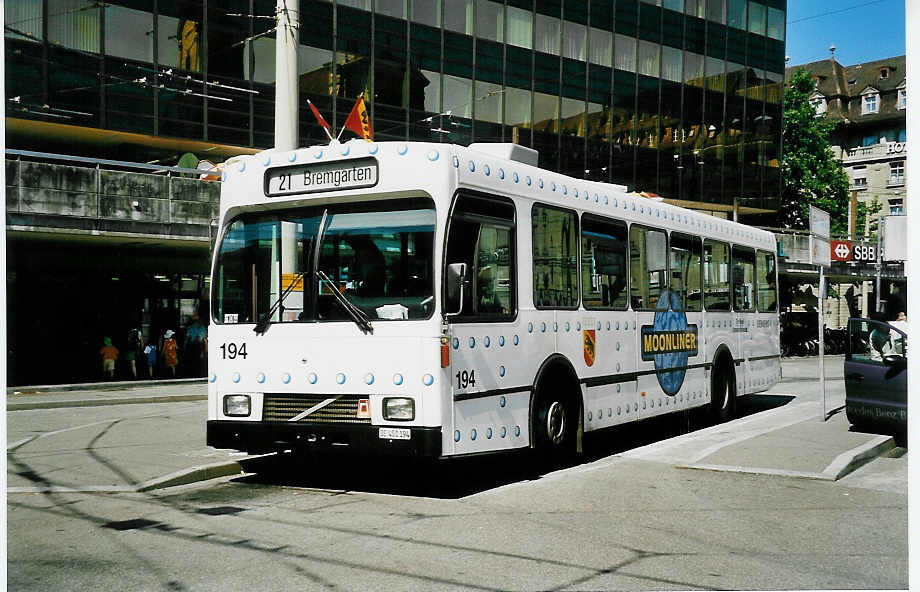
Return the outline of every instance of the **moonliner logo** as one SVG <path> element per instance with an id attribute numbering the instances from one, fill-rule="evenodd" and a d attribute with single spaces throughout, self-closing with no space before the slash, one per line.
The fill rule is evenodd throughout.
<path id="1" fill-rule="evenodd" d="M 646 325 L 641 327 L 641 356 L 644 361 L 654 361 L 658 382 L 666 394 L 670 396 L 676 395 L 682 386 L 685 377 L 688 358 L 698 354 L 697 339 L 697 325 L 688 325 L 686 315 L 676 294 L 666 290 L 659 300 L 653 325 Z"/>

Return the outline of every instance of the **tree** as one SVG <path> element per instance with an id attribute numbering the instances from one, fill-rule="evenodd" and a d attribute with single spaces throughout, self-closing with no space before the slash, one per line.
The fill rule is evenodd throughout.
<path id="1" fill-rule="evenodd" d="M 879 221 L 879 215 L 882 209 L 882 206 L 877 197 L 873 197 L 871 202 L 859 202 L 857 205 L 857 215 L 855 233 L 856 237 L 861 237 L 874 243 L 878 231 Z"/>
<path id="2" fill-rule="evenodd" d="M 831 232 L 841 234 L 847 233 L 848 193 L 849 182 L 841 162 L 833 156 L 828 139 L 836 124 L 825 115 L 816 116 L 815 107 L 808 101 L 815 90 L 815 83 L 810 73 L 801 67 L 791 75 L 784 94 L 782 181 L 782 202 L 778 217 L 779 222 L 783 227 L 807 229 L 809 221 L 808 216 L 810 203 L 830 213 Z"/>

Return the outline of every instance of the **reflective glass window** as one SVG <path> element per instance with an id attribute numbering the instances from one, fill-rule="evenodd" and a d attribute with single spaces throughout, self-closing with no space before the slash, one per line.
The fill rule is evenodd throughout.
<path id="1" fill-rule="evenodd" d="M 553 132 L 557 131 L 557 121 L 559 105 L 559 96 L 551 95 L 545 93 L 535 92 L 534 95 L 534 114 L 533 112 L 534 127 L 540 131 Z"/>
<path id="2" fill-rule="evenodd" d="M 35 42 L 42 42 L 43 3 L 33 0 L 5 0 L 4 5 L 5 36 L 20 39 L 25 39 Z"/>
<path id="3" fill-rule="evenodd" d="M 495 123 L 502 123 L 502 98 L 503 94 L 501 85 L 476 80 L 475 85 L 475 95 L 476 99 L 475 108 L 475 119 Z"/>
<path id="4" fill-rule="evenodd" d="M 56 0 L 49 8 L 47 20 L 48 41 L 52 44 L 59 45 L 68 48 L 93 53 L 100 53 L 100 3 L 85 0 Z"/>
<path id="5" fill-rule="evenodd" d="M 446 112 L 450 111 L 453 115 L 468 118 L 472 118 L 472 81 L 465 78 L 449 75 L 444 75 L 443 111 Z"/>
<path id="6" fill-rule="evenodd" d="M 105 55 L 116 56 L 139 61 L 153 62 L 153 17 L 151 13 L 108 4 L 105 8 Z M 137 35 L 125 35 L 124 31 L 135 31 Z"/>
<path id="7" fill-rule="evenodd" d="M 530 90 L 522 89 L 511 87 L 506 87 L 504 95 L 505 97 L 505 123 L 513 127 L 530 128 L 532 124 L 531 109 L 531 100 L 532 94 Z"/>
<path id="8" fill-rule="evenodd" d="M 770 38 L 782 41 L 784 40 L 785 28 L 785 12 L 782 10 L 770 7 L 768 10 L 767 29 L 767 34 Z"/>
<path id="9" fill-rule="evenodd" d="M 636 72 L 636 55 L 637 41 L 635 38 L 619 34 L 615 34 L 615 65 L 616 69 L 632 72 Z"/>
<path id="10" fill-rule="evenodd" d="M 577 217 L 574 212 L 553 207 L 535 204 L 532 213 L 533 271 L 534 305 L 538 308 L 576 308 L 579 302 L 577 261 L 578 257 L 578 226 Z"/>
<path id="11" fill-rule="evenodd" d="M 727 0 L 727 22 L 728 26 L 743 30 L 746 30 L 747 20 L 747 0 Z"/>
<path id="12" fill-rule="evenodd" d="M 533 15 L 531 11 L 508 5 L 507 8 L 507 43 L 519 47 L 530 49 L 533 43 Z"/>
<path id="13" fill-rule="evenodd" d="M 535 17 L 535 28 L 534 49 L 538 51 L 554 55 L 559 55 L 560 48 L 561 22 L 559 18 L 552 17 L 537 13 Z"/>
<path id="14" fill-rule="evenodd" d="M 581 61 L 585 61 L 587 26 L 569 21 L 564 21 L 563 32 L 563 56 Z"/>
<path id="15" fill-rule="evenodd" d="M 503 18 L 504 8 L 501 3 L 488 0 L 478 0 L 477 4 L 476 17 L 477 26 L 476 31 L 477 36 L 481 38 L 493 41 L 502 42 L 504 38 L 504 25 Z"/>
<path id="16" fill-rule="evenodd" d="M 706 0 L 707 18 L 709 21 L 713 21 L 721 24 L 725 24 L 725 6 L 724 4 L 725 0 Z"/>
<path id="17" fill-rule="evenodd" d="M 702 87 L 704 78 L 704 56 L 691 52 L 685 52 L 684 57 L 684 82 L 695 86 Z"/>
<path id="18" fill-rule="evenodd" d="M 448 30 L 454 31 L 468 35 L 473 35 L 473 0 L 450 0 L 444 3 L 444 28 Z"/>
<path id="19" fill-rule="evenodd" d="M 424 87 L 424 111 L 431 113 L 437 113 L 441 112 L 440 101 L 441 77 L 440 73 L 426 70 L 420 70 L 421 75 L 429 82 Z"/>
<path id="20" fill-rule="evenodd" d="M 648 76 L 658 78 L 660 74 L 659 65 L 661 46 L 655 43 L 640 40 L 638 46 L 638 73 Z"/>
<path id="21" fill-rule="evenodd" d="M 626 309 L 628 304 L 627 283 L 627 251 L 628 231 L 624 221 L 605 219 L 585 214 L 582 219 L 582 231 L 581 235 L 582 249 L 582 296 L 585 309 Z"/>
<path id="22" fill-rule="evenodd" d="M 612 53 L 613 33 L 606 30 L 593 27 L 589 28 L 589 41 L 589 62 L 609 67 L 612 65 Z"/>
<path id="23" fill-rule="evenodd" d="M 749 32 L 761 35 L 765 35 L 766 29 L 766 7 L 756 2 L 748 2 L 748 30 Z"/>
<path id="24" fill-rule="evenodd" d="M 405 0 L 375 0 L 375 9 L 376 13 L 399 19 L 406 19 L 406 9 Z"/>
<path id="25" fill-rule="evenodd" d="M 564 134 L 573 135 L 584 137 L 585 133 L 585 101 L 563 97 L 561 104 L 561 129 Z"/>
<path id="26" fill-rule="evenodd" d="M 704 0 L 685 0 L 685 14 L 699 18 L 705 18 L 705 7 Z"/>
<path id="27" fill-rule="evenodd" d="M 682 51 L 668 46 L 662 46 L 662 66 L 661 77 L 666 80 L 677 82 L 681 82 L 682 70 Z"/>
<path id="28" fill-rule="evenodd" d="M 440 27 L 441 21 L 441 4 L 440 0 L 410 0 L 411 8 L 411 20 L 432 27 Z"/>
<path id="29" fill-rule="evenodd" d="M 663 7 L 677 12 L 683 12 L 684 8 L 684 0 L 664 0 Z"/>

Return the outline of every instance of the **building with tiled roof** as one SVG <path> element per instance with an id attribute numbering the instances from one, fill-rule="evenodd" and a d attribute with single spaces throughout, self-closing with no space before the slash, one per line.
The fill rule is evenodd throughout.
<path id="1" fill-rule="evenodd" d="M 786 79 L 800 66 L 810 72 L 817 83 L 810 100 L 818 112 L 838 122 L 830 141 L 836 154 L 842 161 L 849 177 L 851 190 L 856 193 L 859 201 L 868 204 L 876 202 L 881 206 L 880 215 L 900 214 L 904 212 L 906 143 L 906 59 L 903 55 L 845 67 L 833 58 L 787 68 Z"/>

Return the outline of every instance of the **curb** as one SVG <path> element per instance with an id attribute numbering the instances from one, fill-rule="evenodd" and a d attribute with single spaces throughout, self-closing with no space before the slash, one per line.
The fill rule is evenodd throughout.
<path id="1" fill-rule="evenodd" d="M 7 386 L 7 395 L 35 394 L 40 393 L 46 394 L 54 392 L 89 390 L 105 390 L 130 388 L 135 387 L 206 383 L 207 377 L 200 377 L 196 378 L 173 379 L 151 380 L 119 381 L 87 383 Z"/>
<path id="2" fill-rule="evenodd" d="M 227 476 L 243 474 L 245 472 L 239 461 L 226 461 L 184 469 L 170 474 L 149 480 L 137 486 L 133 491 L 145 492 L 204 481 Z"/>
<path id="3" fill-rule="evenodd" d="M 840 455 L 822 472 L 835 481 L 839 479 L 895 447 L 894 437 L 881 435 L 861 446 L 853 449 Z"/>
<path id="4" fill-rule="evenodd" d="M 696 464 L 690 465 L 679 465 L 675 468 L 750 474 L 755 474 L 829 481 L 837 481 L 843 477 L 895 447 L 894 437 L 882 435 L 862 445 L 847 451 L 839 455 L 821 472 L 813 472 L 795 471 L 779 469 L 725 465 Z"/>
<path id="5" fill-rule="evenodd" d="M 17 403 L 8 403 L 6 407 L 7 411 L 47 409 L 83 407 L 90 407 L 129 404 L 170 403 L 174 402 L 197 401 L 207 400 L 207 395 L 181 395 L 167 396 L 160 396 L 125 398 L 117 398 L 85 400 L 41 401 Z"/>
<path id="6" fill-rule="evenodd" d="M 164 476 L 154 478 L 137 485 L 122 485 L 106 486 L 92 485 L 79 487 L 52 485 L 45 485 L 7 488 L 7 494 L 58 493 L 136 493 L 145 492 L 204 481 L 222 477 L 244 474 L 244 470 L 239 461 L 227 461 L 198 466 L 180 470 Z"/>

